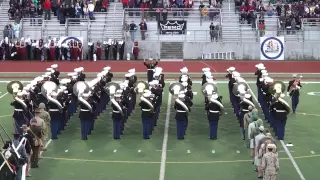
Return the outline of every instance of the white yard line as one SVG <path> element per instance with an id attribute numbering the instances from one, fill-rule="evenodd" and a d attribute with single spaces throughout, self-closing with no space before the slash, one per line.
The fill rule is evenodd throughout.
<path id="1" fill-rule="evenodd" d="M 9 115 L 4 115 L 0 116 L 0 118 L 12 116 L 14 114 L 7 114 Z"/>
<path id="2" fill-rule="evenodd" d="M 166 162 L 167 150 L 168 136 L 169 126 L 170 118 L 171 108 L 171 104 L 172 96 L 170 92 L 169 94 L 167 106 L 167 111 L 165 125 L 163 141 L 162 148 L 161 162 L 160 169 L 160 173 L 159 180 L 164 180 L 165 176 L 165 170 Z"/>
<path id="3" fill-rule="evenodd" d="M 301 180 L 305 180 L 305 178 L 302 173 L 300 169 L 294 159 L 290 152 L 286 146 L 283 140 L 280 140 L 280 142 L 285 151 L 293 165 L 295 169 L 299 175 Z M 261 107 L 258 102 L 258 100 L 254 93 L 253 92 L 250 86 L 246 83 L 253 97 L 256 102 L 256 104 L 257 104 Z"/>
<path id="4" fill-rule="evenodd" d="M 4 94 L 0 96 L 0 99 L 7 95 L 9 93 L 8 92 L 4 93 Z"/>
<path id="5" fill-rule="evenodd" d="M 47 148 L 52 141 L 52 139 L 49 139 L 45 145 L 45 149 L 47 149 Z M 44 151 L 41 151 L 40 153 L 40 157 L 41 156 Z"/>

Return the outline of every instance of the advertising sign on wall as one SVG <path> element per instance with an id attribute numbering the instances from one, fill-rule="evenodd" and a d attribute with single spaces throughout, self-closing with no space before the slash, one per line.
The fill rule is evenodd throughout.
<path id="1" fill-rule="evenodd" d="M 62 36 L 61 38 L 60 36 L 58 43 L 59 45 L 66 44 L 66 45 L 71 41 L 75 41 L 79 43 L 80 41 L 83 45 L 83 37 L 79 37 L 67 36 Z"/>
<path id="2" fill-rule="evenodd" d="M 166 21 L 159 21 L 158 23 L 158 27 L 161 35 L 162 34 L 172 33 L 181 34 L 185 34 L 185 31 L 187 26 L 187 22 L 185 21 L 168 20 Z"/>
<path id="3" fill-rule="evenodd" d="M 284 60 L 284 37 L 260 37 L 260 59 L 263 60 Z"/>

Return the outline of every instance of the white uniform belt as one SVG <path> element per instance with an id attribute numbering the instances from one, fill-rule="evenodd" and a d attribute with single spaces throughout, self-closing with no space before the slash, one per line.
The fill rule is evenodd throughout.
<path id="1" fill-rule="evenodd" d="M 120 111 L 113 111 L 113 113 L 120 113 Z"/>
<path id="2" fill-rule="evenodd" d="M 72 95 L 72 93 L 68 93 L 68 95 Z"/>
<path id="3" fill-rule="evenodd" d="M 23 109 L 13 109 L 16 111 L 23 111 Z"/>
<path id="4" fill-rule="evenodd" d="M 179 110 L 175 110 L 178 112 L 185 113 L 186 111 Z"/>
<path id="5" fill-rule="evenodd" d="M 220 111 L 217 111 L 209 110 L 209 112 L 214 113 L 220 113 Z"/>
<path id="6" fill-rule="evenodd" d="M 142 111 L 151 111 L 151 109 L 142 109 Z"/>
<path id="7" fill-rule="evenodd" d="M 150 70 L 155 70 L 153 69 L 147 69 Z"/>
<path id="8" fill-rule="evenodd" d="M 50 109 L 49 111 L 56 112 L 54 111 L 59 111 L 59 109 Z"/>
<path id="9" fill-rule="evenodd" d="M 241 110 L 247 112 L 250 110 L 244 109 Z"/>
<path id="10" fill-rule="evenodd" d="M 79 109 L 82 111 L 89 111 L 91 110 L 85 109 Z"/>
<path id="11" fill-rule="evenodd" d="M 275 109 L 276 112 L 286 112 L 286 110 L 279 110 Z"/>
<path id="12" fill-rule="evenodd" d="M 37 94 L 43 94 L 41 92 Z"/>

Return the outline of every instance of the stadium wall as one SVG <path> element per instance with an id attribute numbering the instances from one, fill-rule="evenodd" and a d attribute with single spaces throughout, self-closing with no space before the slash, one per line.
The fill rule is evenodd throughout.
<path id="1" fill-rule="evenodd" d="M 228 52 L 235 52 L 235 59 L 251 60 L 255 60 L 260 59 L 260 42 L 225 43 L 221 42 L 217 43 L 213 42 L 185 42 L 183 52 L 184 50 L 184 59 L 200 59 L 202 56 L 202 54 L 208 54 L 216 52 L 221 52 L 219 53 Z M 290 41 L 284 43 L 284 56 L 286 60 L 320 60 L 320 47 L 318 42 L 312 42 L 308 41 L 302 42 L 296 42 Z M 140 41 L 140 58 L 143 59 L 150 56 L 154 57 L 156 54 L 160 54 L 161 46 L 161 42 L 154 42 Z"/>

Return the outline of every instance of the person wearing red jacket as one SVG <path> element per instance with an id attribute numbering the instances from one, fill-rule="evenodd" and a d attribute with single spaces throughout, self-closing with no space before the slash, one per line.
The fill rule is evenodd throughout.
<path id="1" fill-rule="evenodd" d="M 50 20 L 51 18 L 51 4 L 50 0 L 45 0 L 44 5 L 43 3 L 43 7 L 45 12 L 45 20 Z"/>
<path id="2" fill-rule="evenodd" d="M 122 0 L 123 8 L 123 9 L 128 8 L 129 0 Z"/>

